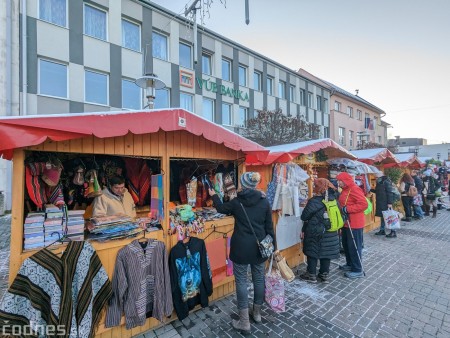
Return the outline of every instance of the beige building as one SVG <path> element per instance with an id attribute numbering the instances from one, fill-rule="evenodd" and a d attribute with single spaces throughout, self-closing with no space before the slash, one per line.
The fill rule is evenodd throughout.
<path id="1" fill-rule="evenodd" d="M 322 80 L 302 69 L 299 69 L 298 73 L 316 83 L 330 90 L 331 94 L 330 101 L 330 124 L 329 137 L 344 147 L 349 150 L 354 150 L 368 142 L 381 144 L 386 147 L 387 143 L 387 129 L 390 125 L 381 119 L 386 115 L 384 111 L 357 95 L 352 94 L 341 88 L 329 82 Z"/>

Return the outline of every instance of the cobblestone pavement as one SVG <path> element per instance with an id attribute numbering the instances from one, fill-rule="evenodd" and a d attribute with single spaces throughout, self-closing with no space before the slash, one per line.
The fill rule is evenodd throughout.
<path id="1" fill-rule="evenodd" d="M 335 265 L 331 265 L 331 284 L 309 284 L 296 278 L 292 283 L 286 285 L 286 313 L 276 314 L 265 305 L 263 309 L 263 320 L 261 324 L 252 324 L 252 336 L 257 337 L 440 337 L 450 337 L 450 211 L 439 210 L 437 218 L 426 217 L 424 220 L 407 223 L 398 232 L 398 238 L 392 239 L 374 235 L 374 232 L 365 234 L 364 265 L 367 274 L 365 278 L 354 280 L 345 279 Z M 142 338 L 157 337 L 241 337 L 230 326 L 231 318 L 238 319 L 235 294 L 211 303 L 209 307 L 191 313 L 188 320 L 183 323 L 177 320 L 158 329 L 149 331 L 136 337 Z M 6 222 L 0 217 L 0 235 Z M 0 280 L 5 276 L 0 264 Z M 299 269 L 300 273 L 306 268 L 303 264 Z"/>

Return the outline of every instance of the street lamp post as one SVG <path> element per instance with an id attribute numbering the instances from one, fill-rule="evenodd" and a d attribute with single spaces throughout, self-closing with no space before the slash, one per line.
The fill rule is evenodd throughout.
<path id="1" fill-rule="evenodd" d="M 156 89 L 162 89 L 166 87 L 164 82 L 158 78 L 156 74 L 147 74 L 135 80 L 135 84 L 140 87 L 144 89 L 147 100 L 147 104 L 144 108 L 144 110 L 147 106 L 150 110 L 154 108 L 154 100 L 156 96 Z"/>

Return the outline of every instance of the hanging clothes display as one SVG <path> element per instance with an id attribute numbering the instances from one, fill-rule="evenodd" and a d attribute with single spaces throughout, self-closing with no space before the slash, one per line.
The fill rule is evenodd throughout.
<path id="1" fill-rule="evenodd" d="M 25 168 L 25 178 L 28 195 L 34 204 L 41 210 L 44 204 L 50 203 L 59 206 L 64 204 L 64 197 L 61 184 L 59 183 L 62 167 L 60 164 L 56 165 L 43 162 L 33 162 L 27 164 Z"/>
<path id="2" fill-rule="evenodd" d="M 173 310 L 172 297 L 168 261 L 168 256 L 163 242 L 156 240 L 150 239 L 145 242 L 134 241 L 120 250 L 117 256 L 112 284 L 113 286 L 113 296 L 110 300 L 106 318 L 106 327 L 112 327 L 120 325 L 122 313 L 124 312 L 127 330 L 135 327 L 144 325 L 147 318 L 152 317 L 157 319 L 161 322 L 167 317 L 171 315 Z"/>
<path id="3" fill-rule="evenodd" d="M 25 260 L 7 292 L 4 296 L 0 305 L 0 320 L 8 322 L 10 329 L 17 325 L 22 326 L 26 325 L 38 333 L 38 337 L 47 337 L 46 328 L 51 325 L 57 337 L 72 337 L 89 338 L 94 336 L 104 306 L 112 294 L 111 284 L 98 256 L 93 247 L 87 242 L 70 242 L 61 258 L 48 249 L 44 248 Z M 63 328 L 65 334 L 61 334 L 55 328 Z M 7 332 L 7 334 L 14 336 L 13 332 Z"/>
<path id="4" fill-rule="evenodd" d="M 152 219 L 157 219 L 161 224 L 164 217 L 164 191 L 163 178 L 163 174 L 156 175 L 151 175 L 151 198 L 150 207 L 151 215 Z"/>
<path id="5" fill-rule="evenodd" d="M 272 201 L 272 211 L 280 211 L 282 215 L 288 215 L 286 216 L 294 215 L 299 218 L 300 214 L 300 203 L 308 198 L 308 194 L 306 182 L 309 176 L 301 167 L 294 163 L 287 163 L 283 164 L 275 164 L 273 170 L 273 175 L 272 180 L 269 184 L 268 189 L 268 200 Z"/>
<path id="6" fill-rule="evenodd" d="M 206 243 L 206 247 L 210 264 L 210 268 L 212 273 L 212 280 L 213 284 L 217 283 L 226 278 L 227 274 L 227 241 L 228 237 L 223 237 L 210 241 Z"/>
<path id="7" fill-rule="evenodd" d="M 212 278 L 205 242 L 192 236 L 187 243 L 183 243 L 183 241 L 179 241 L 172 249 L 169 256 L 169 263 L 172 292 L 172 296 L 175 310 L 179 320 L 182 320 L 189 315 L 189 311 L 199 304 L 203 307 L 208 306 L 208 298 L 212 293 L 213 289 Z"/>
<path id="8" fill-rule="evenodd" d="M 141 206 L 148 203 L 149 198 L 148 198 L 150 187 L 150 180 L 152 172 L 148 166 L 145 159 L 137 158 L 124 158 L 126 171 L 127 175 L 127 183 L 129 191 L 132 197 L 135 204 Z"/>

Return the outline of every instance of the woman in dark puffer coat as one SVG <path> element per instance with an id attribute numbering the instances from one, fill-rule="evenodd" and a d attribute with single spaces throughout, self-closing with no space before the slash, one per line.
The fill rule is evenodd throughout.
<path id="1" fill-rule="evenodd" d="M 335 188 L 329 180 L 320 178 L 314 181 L 314 196 L 309 200 L 302 213 L 301 218 L 303 222 L 302 234 L 303 244 L 303 252 L 307 257 L 307 271 L 299 277 L 313 284 L 317 282 L 316 273 L 317 265 L 317 261 L 320 260 L 320 267 L 318 276 L 319 280 L 325 283 L 328 283 L 330 260 L 339 258 L 339 244 L 338 231 L 330 232 L 326 231 L 325 226 L 324 214 L 326 210 L 325 204 L 322 201 L 328 193 L 328 200 L 336 200 L 336 194 Z"/>

